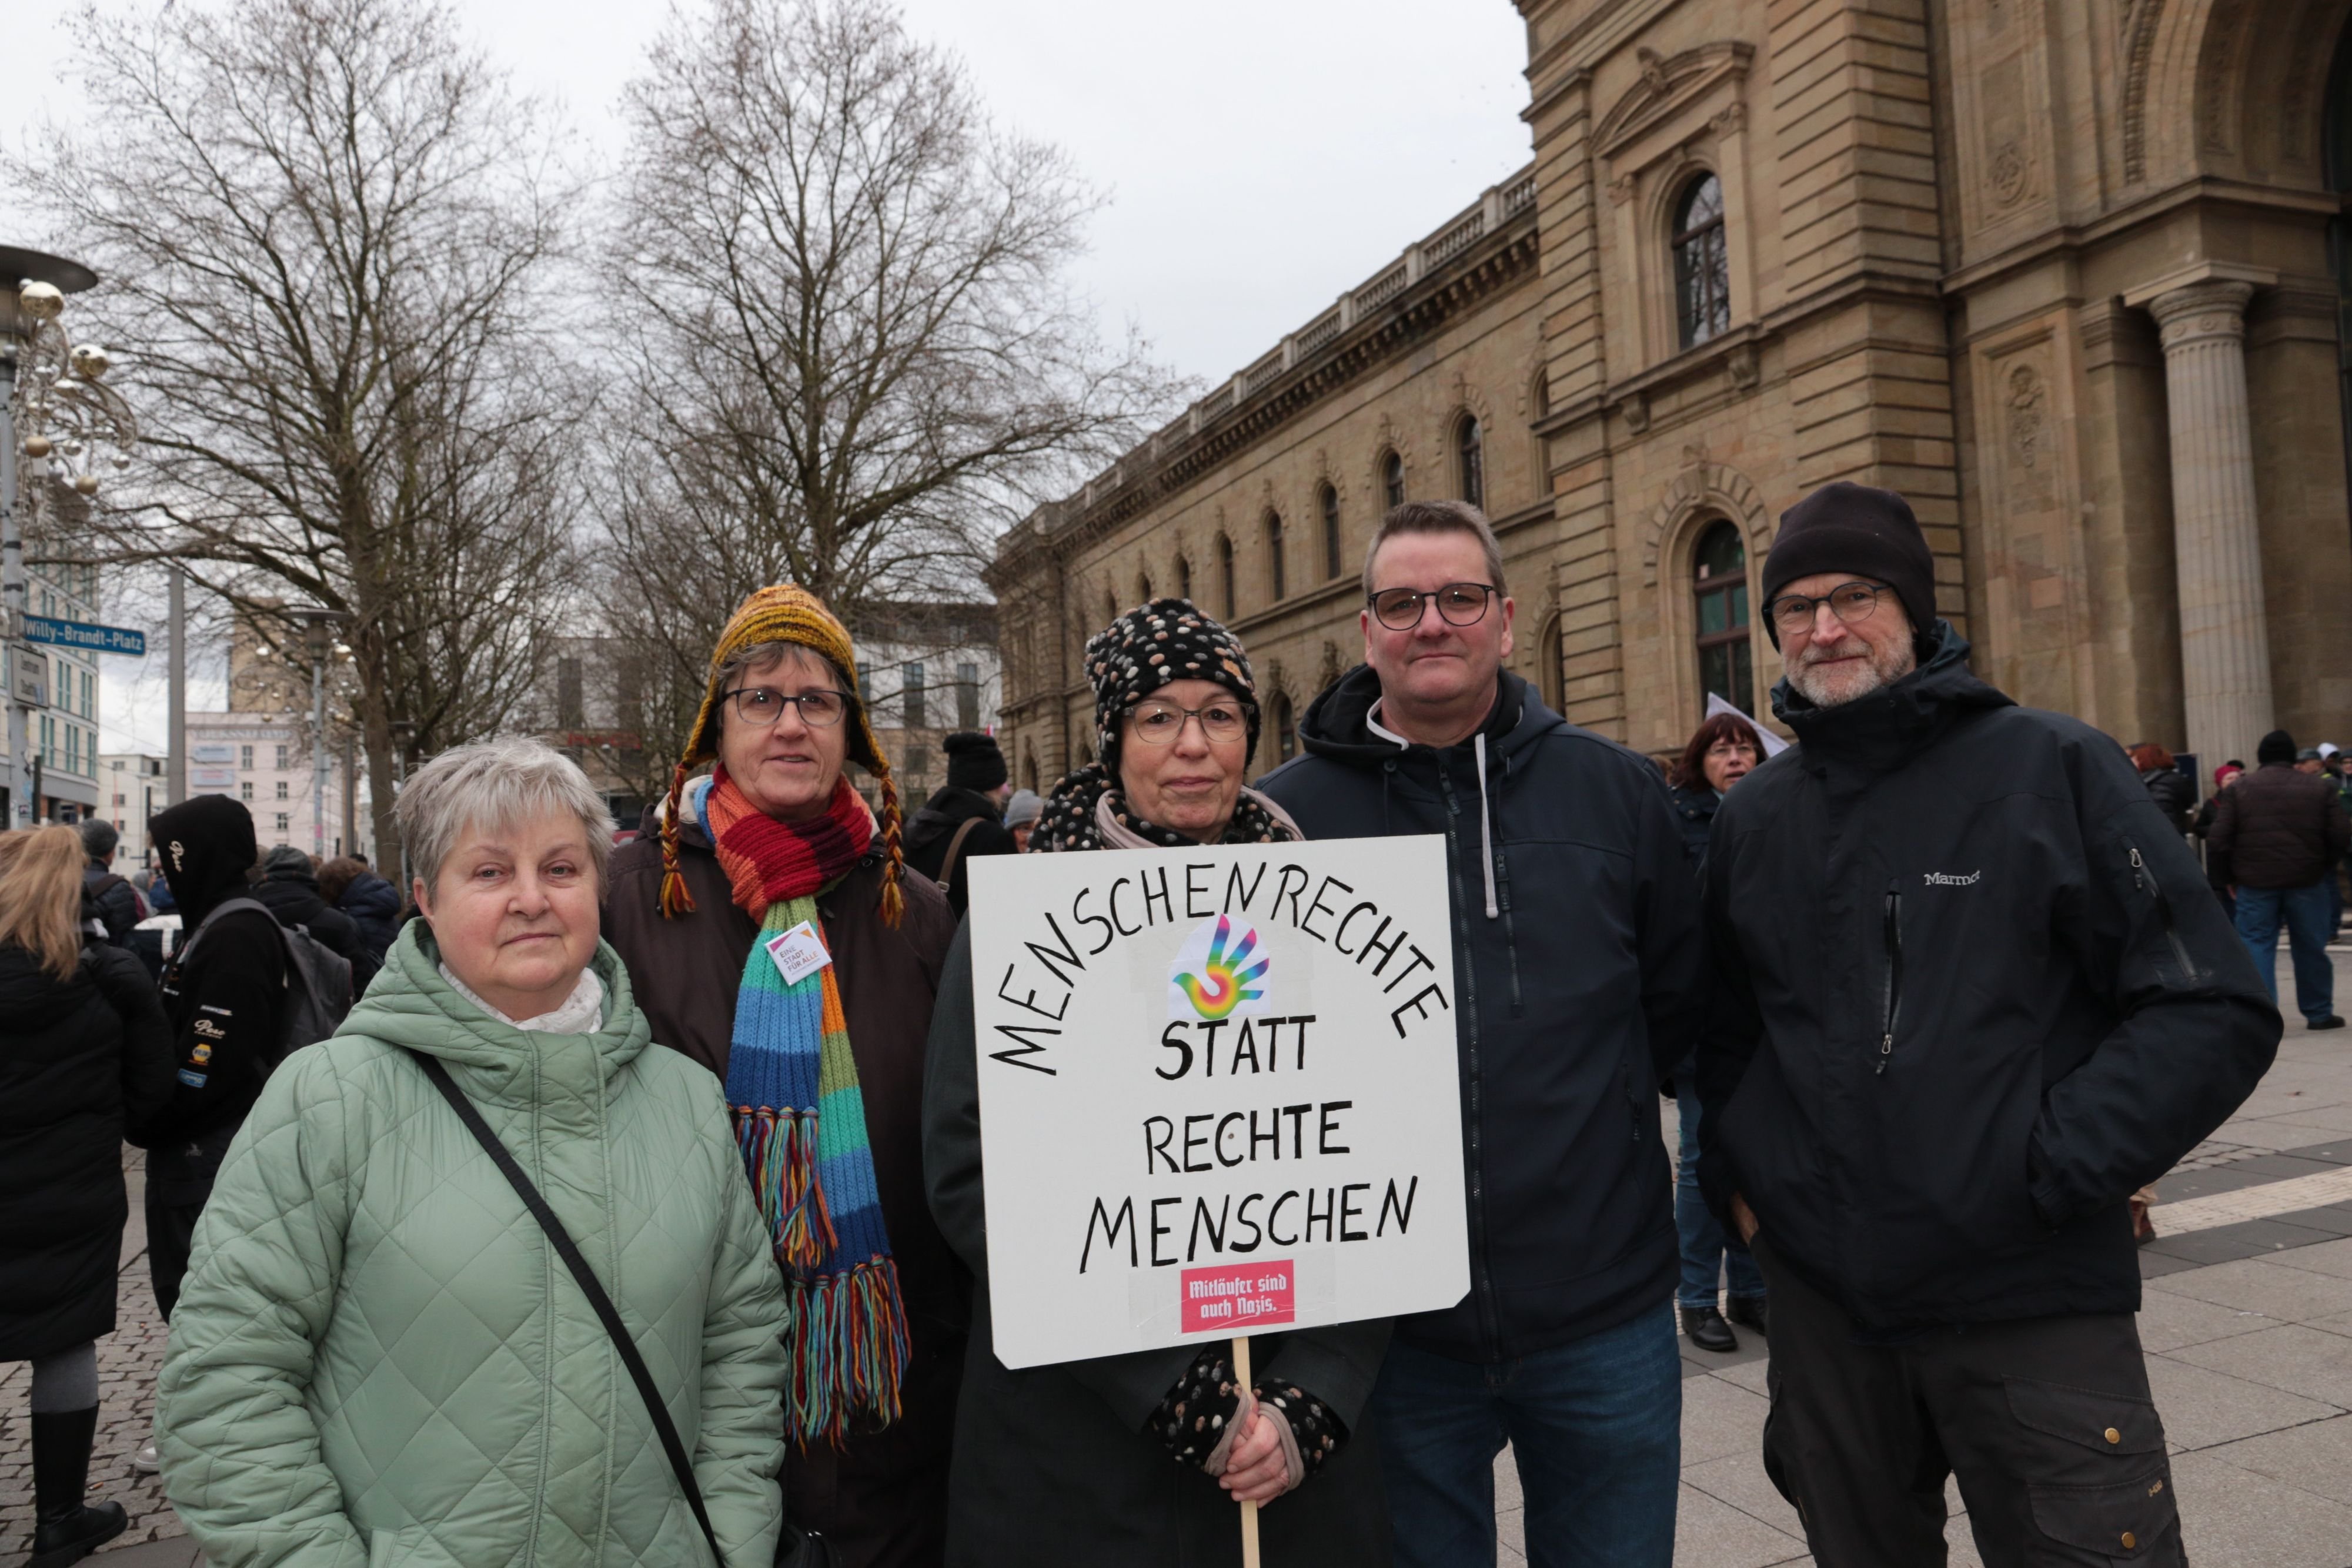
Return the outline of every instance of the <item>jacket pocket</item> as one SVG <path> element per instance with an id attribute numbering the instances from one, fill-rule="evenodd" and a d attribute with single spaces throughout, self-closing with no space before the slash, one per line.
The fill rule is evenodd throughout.
<path id="1" fill-rule="evenodd" d="M 2163 933 L 2185 984 L 2195 985 L 2204 977 L 2192 959 L 2178 930 L 2170 901 L 2153 872 L 2147 866 L 2137 845 L 2127 839 L 2125 843 L 2136 889 L 2143 895 L 2152 900 Z"/>
<path id="2" fill-rule="evenodd" d="M 2027 1563 L 2058 1564 L 2125 1563 L 2170 1564 L 2182 1563 L 2177 1510 L 2160 1419 L 2152 1403 L 2138 1397 L 2011 1376 L 2003 1381 L 2009 1409 L 2016 1423 L 2007 1456 L 2013 1474 L 2024 1481 L 2035 1528 L 2043 1540 L 2028 1543 Z"/>
<path id="3" fill-rule="evenodd" d="M 1903 976 L 1903 953 L 1901 922 L 1902 897 L 1898 882 L 1890 881 L 1885 902 L 1884 940 L 1885 948 L 1885 977 L 1884 984 L 1881 1036 L 1874 1074 L 1883 1075 L 1890 1064 L 1902 998 Z"/>

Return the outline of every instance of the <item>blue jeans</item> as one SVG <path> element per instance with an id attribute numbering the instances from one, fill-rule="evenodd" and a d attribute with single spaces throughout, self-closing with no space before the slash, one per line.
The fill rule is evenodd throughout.
<path id="1" fill-rule="evenodd" d="M 2307 1022 L 2316 1023 L 2333 1014 L 2333 968 L 2325 948 L 2334 931 L 2330 923 L 2331 890 L 2324 883 L 2298 889 L 2255 889 L 2241 885 L 2237 890 L 2236 928 L 2249 948 L 2275 1004 L 2277 998 L 2275 967 L 2277 936 L 2283 921 L 2289 937 L 2298 1008 Z"/>
<path id="2" fill-rule="evenodd" d="M 1530 1568 L 1671 1568 L 1679 1479 L 1681 1375 L 1676 1330 L 1662 1309 L 1605 1332 L 1519 1359 L 1490 1364 L 1457 1362 L 1392 1342 L 1374 1390 L 1384 1483 L 1392 1521 L 1396 1568 L 1494 1568 L 1497 1551 L 1493 1478 L 1494 1459 L 1510 1443 L 1524 1494 L 1526 1546 Z"/>
<path id="3" fill-rule="evenodd" d="M 1676 1304 L 1684 1309 L 1717 1306 L 1718 1273 L 1727 1274 L 1727 1293 L 1734 1298 L 1764 1296 L 1767 1288 L 1754 1258 L 1743 1245 L 1727 1236 L 1702 1197 L 1698 1178 L 1698 1101 L 1695 1082 L 1695 1059 L 1686 1059 L 1675 1076 L 1681 1128 L 1675 1209 L 1681 1262 Z"/>

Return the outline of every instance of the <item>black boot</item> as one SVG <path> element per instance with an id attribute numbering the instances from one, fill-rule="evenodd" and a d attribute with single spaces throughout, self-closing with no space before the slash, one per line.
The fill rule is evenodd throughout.
<path id="1" fill-rule="evenodd" d="M 1752 1296 L 1734 1295 L 1728 1298 L 1727 1318 L 1732 1322 L 1751 1328 L 1759 1334 L 1769 1338 L 1768 1312 L 1768 1297 L 1760 1294 Z"/>
<path id="2" fill-rule="evenodd" d="M 1720 1354 L 1735 1352 L 1738 1347 L 1737 1338 L 1717 1307 L 1710 1305 L 1705 1307 L 1678 1309 L 1681 1326 L 1685 1334 L 1700 1349 Z"/>
<path id="3" fill-rule="evenodd" d="M 122 1532 L 129 1522 L 122 1506 L 110 1500 L 90 1508 L 83 1502 L 99 1412 L 95 1406 L 87 1410 L 58 1414 L 34 1414 L 31 1418 L 37 1526 L 33 1550 L 26 1568 L 67 1568 Z"/>

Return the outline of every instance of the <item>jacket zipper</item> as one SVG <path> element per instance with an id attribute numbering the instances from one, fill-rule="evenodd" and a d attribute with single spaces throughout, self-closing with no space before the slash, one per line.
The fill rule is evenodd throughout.
<path id="1" fill-rule="evenodd" d="M 1491 1346 L 1500 1346 L 1486 1253 L 1483 1186 L 1483 1103 L 1475 961 L 1471 941 L 1474 932 L 1463 925 L 1454 931 L 1461 962 L 1469 1112 L 1465 1124 L 1468 1156 L 1469 1212 L 1473 1231 L 1474 1287 L 1478 1300 L 1482 1335 Z M 1444 756 L 1433 757 L 1445 807 L 1449 875 L 1453 882 L 1451 904 L 1456 911 L 1468 909 L 1459 871 L 1462 848 L 1458 829 L 1460 806 Z"/>
<path id="2" fill-rule="evenodd" d="M 1902 942 L 1900 921 L 1901 898 L 1898 883 L 1891 881 L 1885 901 L 1885 937 L 1888 957 L 1884 996 L 1882 1039 L 1874 1075 L 1883 1075 L 1891 1059 L 1896 1020 L 1901 998 Z"/>
<path id="3" fill-rule="evenodd" d="M 2200 978 L 2200 972 L 2194 965 L 2177 930 L 2168 898 L 2146 865 L 2137 845 L 2126 840 L 2126 848 L 2136 886 L 2153 898 L 2163 931 L 2185 980 L 2193 983 Z"/>

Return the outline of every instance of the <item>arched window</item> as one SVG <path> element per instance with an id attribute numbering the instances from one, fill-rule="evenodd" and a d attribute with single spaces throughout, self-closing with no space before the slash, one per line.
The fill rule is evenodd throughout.
<path id="1" fill-rule="evenodd" d="M 1117 619 L 1118 614 L 1116 590 L 1107 586 L 1105 592 L 1105 614 L 1104 622 L 1106 626 Z"/>
<path id="2" fill-rule="evenodd" d="M 1024 749 L 1022 775 L 1022 787 L 1034 793 L 1038 791 L 1038 769 L 1034 752 L 1029 752 Z"/>
<path id="3" fill-rule="evenodd" d="M 1706 172 L 1690 183 L 1676 206 L 1673 243 L 1680 343 L 1685 349 L 1706 342 L 1729 328 L 1728 276 L 1722 190 L 1717 176 Z"/>
<path id="4" fill-rule="evenodd" d="M 1339 499 L 1335 486 L 1328 483 L 1321 487 L 1319 501 L 1323 537 L 1324 569 L 1327 580 L 1338 578 L 1342 572 L 1342 556 Z"/>
<path id="5" fill-rule="evenodd" d="M 1188 559 L 1179 555 L 1175 563 L 1175 579 L 1178 597 L 1190 601 L 1192 596 L 1192 573 Z"/>
<path id="6" fill-rule="evenodd" d="M 1138 604 L 1148 604 L 1153 601 L 1154 597 L 1152 582 L 1148 572 L 1139 572 L 1138 582 Z"/>
<path id="7" fill-rule="evenodd" d="M 1402 504 L 1405 498 L 1404 468 L 1401 455 L 1391 448 L 1383 454 L 1379 464 L 1384 507 L 1391 508 Z"/>
<path id="8" fill-rule="evenodd" d="M 1236 588 L 1234 552 L 1231 539 L 1221 533 L 1216 540 L 1220 576 L 1221 610 L 1223 618 L 1229 621 L 1236 616 Z"/>
<path id="9" fill-rule="evenodd" d="M 1286 584 L 1283 522 L 1278 513 L 1269 512 L 1266 517 L 1265 528 L 1271 588 L 1274 600 L 1279 601 L 1286 596 Z"/>
<path id="10" fill-rule="evenodd" d="M 1546 418 L 1551 413 L 1549 390 L 1548 369 L 1537 373 L 1531 391 L 1530 405 L 1537 419 Z"/>
<path id="11" fill-rule="evenodd" d="M 1698 662 L 1702 694 L 1717 694 L 1745 713 L 1754 713 L 1752 652 L 1744 544 L 1738 526 L 1720 520 L 1708 528 L 1697 544 L 1695 571 Z"/>
<path id="12" fill-rule="evenodd" d="M 1455 439 L 1463 497 L 1471 506 L 1483 508 L 1483 439 L 1479 423 L 1475 416 L 1465 415 L 1456 427 Z"/>
<path id="13" fill-rule="evenodd" d="M 1293 706 L 1287 694 L 1277 691 L 1273 697 L 1268 716 L 1272 722 L 1277 762 L 1287 762 L 1297 754 L 1297 739 Z"/>
<path id="14" fill-rule="evenodd" d="M 1545 622 L 1538 640 L 1539 668 L 1538 689 L 1546 705 L 1557 713 L 1564 713 L 1564 658 L 1561 617 L 1555 613 Z"/>

